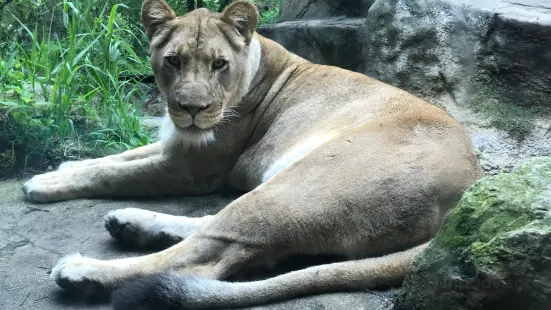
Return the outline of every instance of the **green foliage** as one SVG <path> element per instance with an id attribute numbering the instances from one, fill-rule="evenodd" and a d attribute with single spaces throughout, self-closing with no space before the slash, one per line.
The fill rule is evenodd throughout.
<path id="1" fill-rule="evenodd" d="M 259 24 L 261 25 L 264 24 L 275 23 L 279 17 L 279 0 L 248 0 L 259 8 L 260 16 Z M 202 0 L 203 7 L 204 7 L 212 11 L 221 11 L 221 5 L 228 4 L 233 1 L 207 0 Z M 167 1 L 179 15 L 187 13 L 187 6 L 188 0 L 167 0 Z"/>
<path id="2" fill-rule="evenodd" d="M 63 160 L 85 157 L 97 157 L 150 143 L 150 135 L 140 123 L 140 104 L 145 102 L 147 90 L 143 85 L 121 77 L 151 73 L 148 55 L 147 39 L 142 29 L 140 15 L 142 0 L 129 0 L 120 5 L 118 0 L 85 1 L 81 0 L 14 0 L 0 2 L 0 162 L 0 172 L 16 167 L 42 170 Z M 252 0 L 261 13 L 260 24 L 276 22 L 279 13 L 279 0 Z M 179 15 L 185 14 L 188 9 L 188 0 L 167 0 Z M 223 5 L 232 2 L 220 0 L 202 0 L 202 6 L 217 12 Z"/>
<path id="3" fill-rule="evenodd" d="M 7 150 L 2 153 L 0 153 L 0 169 L 7 170 L 7 169 L 11 169 L 15 166 L 16 162 L 16 157 L 15 152 L 13 148 Z"/>
<path id="4" fill-rule="evenodd" d="M 103 6 L 97 13 L 91 2 L 73 2 L 63 1 L 61 9 L 62 22 L 66 35 L 62 38 L 52 36 L 51 28 L 37 27 L 33 31 L 15 16 L 13 17 L 28 36 L 27 44 L 23 43 L 10 46 L 0 59 L 0 112 L 3 116 L 0 120 L 4 135 L 10 144 L 24 146 L 26 153 L 26 161 L 39 168 L 66 158 L 78 158 L 82 156 L 101 156 L 112 151 L 137 147 L 149 143 L 150 135 L 140 124 L 137 102 L 145 101 L 145 92 L 134 83 L 120 80 L 121 75 L 150 72 L 147 58 L 136 54 L 134 44 L 143 41 L 136 32 L 129 27 L 119 13 L 124 5 Z M 144 45 L 139 50 L 147 50 Z"/>
<path id="5" fill-rule="evenodd" d="M 279 4 L 277 4 L 273 10 L 270 10 L 262 12 L 259 22 L 259 25 L 276 23 L 279 17 L 280 12 L 279 11 Z"/>

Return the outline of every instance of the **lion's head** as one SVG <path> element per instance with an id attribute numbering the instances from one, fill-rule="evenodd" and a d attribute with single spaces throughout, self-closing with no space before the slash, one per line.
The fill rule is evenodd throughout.
<path id="1" fill-rule="evenodd" d="M 250 3 L 241 1 L 235 2 L 229 6 L 220 14 L 203 9 L 199 9 L 182 16 L 177 16 L 169 5 L 163 0 L 144 0 L 142 7 L 142 21 L 150 43 L 151 65 L 159 88 L 167 96 L 168 112 L 173 128 L 182 139 L 192 143 L 200 143 L 213 139 L 213 128 L 223 119 L 226 111 L 233 106 L 237 105 L 246 93 L 258 68 L 260 59 L 260 45 L 253 35 L 259 19 L 257 9 Z"/>

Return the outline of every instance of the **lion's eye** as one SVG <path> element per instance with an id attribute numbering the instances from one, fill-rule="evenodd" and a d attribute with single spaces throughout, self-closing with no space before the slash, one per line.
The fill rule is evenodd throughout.
<path id="1" fill-rule="evenodd" d="M 179 66 L 180 64 L 180 58 L 177 56 L 169 56 L 165 58 L 167 59 L 167 60 L 171 65 L 175 66 Z"/>
<path id="2" fill-rule="evenodd" d="M 227 65 L 227 61 L 223 59 L 219 58 L 221 59 L 216 59 L 213 63 L 213 69 L 215 70 L 219 70 L 223 68 Z"/>

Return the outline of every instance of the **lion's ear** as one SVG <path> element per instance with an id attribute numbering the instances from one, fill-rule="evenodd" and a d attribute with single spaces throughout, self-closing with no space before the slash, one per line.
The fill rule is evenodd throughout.
<path id="1" fill-rule="evenodd" d="M 163 0 L 146 0 L 142 3 L 142 7 L 141 16 L 143 25 L 149 40 L 154 36 L 160 26 L 176 17 L 174 10 Z"/>
<path id="2" fill-rule="evenodd" d="M 257 8 L 252 4 L 246 1 L 236 1 L 229 5 L 221 14 L 221 20 L 235 27 L 240 34 L 245 37 L 245 41 L 248 46 L 253 36 L 259 20 L 259 16 Z"/>

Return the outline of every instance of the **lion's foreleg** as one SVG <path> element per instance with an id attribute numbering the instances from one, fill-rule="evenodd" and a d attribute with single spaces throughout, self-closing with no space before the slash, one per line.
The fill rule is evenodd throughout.
<path id="1" fill-rule="evenodd" d="M 111 155 L 100 158 L 92 159 L 88 159 L 77 161 L 69 161 L 62 163 L 59 167 L 60 170 L 72 168 L 80 168 L 89 166 L 93 166 L 110 162 L 121 162 L 137 160 L 159 155 L 162 153 L 162 147 L 161 142 L 157 142 L 152 144 L 143 146 L 138 148 L 126 151 L 119 154 Z"/>
<path id="2" fill-rule="evenodd" d="M 65 200 L 84 197 L 113 196 L 150 196 L 164 194 L 175 194 L 184 189 L 186 185 L 175 181 L 180 171 L 176 168 L 171 166 L 167 158 L 160 155 L 141 159 L 119 162 L 107 161 L 95 165 L 63 169 L 35 176 L 24 184 L 23 189 L 27 199 L 36 202 L 43 202 Z"/>

